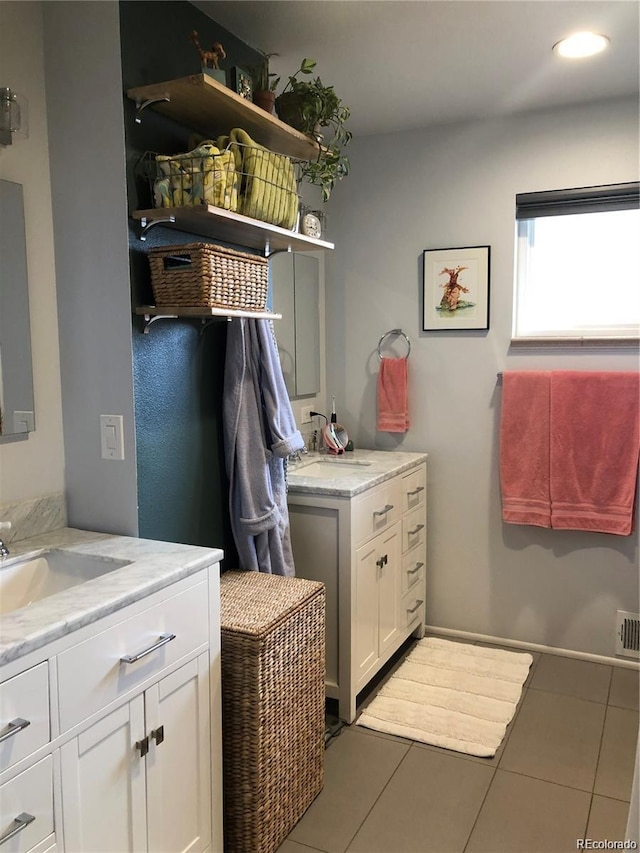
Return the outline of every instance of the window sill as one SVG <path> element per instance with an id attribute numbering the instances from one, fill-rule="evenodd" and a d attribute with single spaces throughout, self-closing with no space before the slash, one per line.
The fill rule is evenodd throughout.
<path id="1" fill-rule="evenodd" d="M 520 337 L 511 339 L 510 346 L 516 348 L 633 348 L 638 349 L 640 345 L 640 338 L 636 337 Z"/>

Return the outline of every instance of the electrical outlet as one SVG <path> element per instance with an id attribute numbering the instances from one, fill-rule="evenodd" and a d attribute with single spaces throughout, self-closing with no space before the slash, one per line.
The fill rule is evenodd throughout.
<path id="1" fill-rule="evenodd" d="M 313 410 L 313 406 L 306 406 L 301 408 L 301 424 L 310 423 L 312 419 L 311 417 L 311 413 Z"/>

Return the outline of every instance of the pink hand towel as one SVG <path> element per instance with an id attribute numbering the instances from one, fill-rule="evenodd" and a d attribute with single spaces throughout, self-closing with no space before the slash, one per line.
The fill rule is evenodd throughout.
<path id="1" fill-rule="evenodd" d="M 551 514 L 549 472 L 550 380 L 550 372 L 528 371 L 504 372 L 500 429 L 500 474 L 502 497 L 502 517 L 505 522 L 546 527 L 551 527 Z"/>
<path id="2" fill-rule="evenodd" d="M 553 527 L 627 535 L 632 531 L 640 441 L 640 375 L 636 372 L 589 372 L 562 371 L 551 373 L 551 419 L 550 482 Z"/>
<path id="3" fill-rule="evenodd" d="M 383 357 L 380 362 L 377 384 L 378 418 L 377 431 L 394 432 L 406 432 L 409 428 L 407 389 L 407 358 L 391 358 Z"/>

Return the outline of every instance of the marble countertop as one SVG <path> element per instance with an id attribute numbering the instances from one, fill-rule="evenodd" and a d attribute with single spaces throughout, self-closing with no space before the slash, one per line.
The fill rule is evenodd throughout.
<path id="1" fill-rule="evenodd" d="M 44 551 L 62 549 L 78 554 L 128 561 L 128 565 L 35 602 L 28 606 L 2 615 L 0 619 L 0 665 L 12 661 L 53 641 L 147 596 L 222 559 L 224 553 L 220 549 L 97 533 L 67 528 L 60 529 L 14 543 L 9 556 L 0 560 L 0 573 L 19 558 L 35 557 Z"/>
<path id="2" fill-rule="evenodd" d="M 345 497 L 353 497 L 397 475 L 405 472 L 427 460 L 427 453 L 397 451 L 358 450 L 333 457 L 326 454 L 310 454 L 303 456 L 302 461 L 288 465 L 288 489 L 291 494 L 310 494 Z M 314 475 L 304 471 L 314 464 Z"/>

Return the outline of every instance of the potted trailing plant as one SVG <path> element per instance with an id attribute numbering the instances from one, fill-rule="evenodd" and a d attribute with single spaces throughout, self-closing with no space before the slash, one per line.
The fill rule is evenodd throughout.
<path id="1" fill-rule="evenodd" d="M 323 201 L 327 201 L 336 182 L 349 173 L 349 162 L 342 152 L 342 148 L 351 140 L 352 134 L 344 126 L 350 115 L 350 109 L 344 105 L 332 86 L 325 86 L 319 76 L 309 81 L 298 79 L 298 74 L 311 75 L 317 63 L 313 60 L 305 58 L 296 72 L 290 77 L 282 92 L 275 98 L 275 107 L 279 118 L 304 133 L 312 136 L 319 142 L 323 142 L 326 128 L 333 132 L 332 138 L 322 145 L 317 159 L 301 165 L 302 176 L 310 183 L 321 187 Z"/>
<path id="2" fill-rule="evenodd" d="M 254 86 L 253 91 L 253 103 L 269 113 L 273 113 L 274 109 L 275 96 L 275 91 L 280 81 L 280 77 L 269 71 L 269 61 L 271 57 L 279 55 L 275 53 L 266 54 L 262 52 L 262 58 L 258 66 L 252 66 L 250 70 Z"/>

